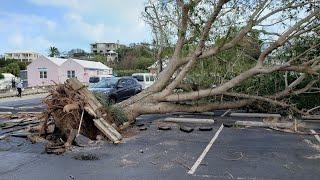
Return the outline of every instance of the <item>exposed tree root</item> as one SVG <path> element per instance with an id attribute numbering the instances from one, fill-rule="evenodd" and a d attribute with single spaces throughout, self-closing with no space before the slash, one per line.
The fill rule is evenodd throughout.
<path id="1" fill-rule="evenodd" d="M 112 124 L 113 127 L 117 129 L 122 123 L 117 120 L 108 109 L 98 102 L 93 95 L 86 90 L 83 91 L 84 86 L 79 86 L 79 88 L 72 87 L 73 83 L 81 83 L 76 80 L 69 80 L 65 84 L 59 85 L 50 91 L 50 95 L 45 98 L 44 102 L 47 106 L 47 110 L 42 115 L 42 117 L 45 121 L 41 130 L 42 134 L 46 137 L 50 137 L 52 143 L 45 149 L 52 153 L 58 152 L 58 154 L 65 151 L 56 149 L 63 148 L 68 149 L 72 144 L 78 133 L 78 129 L 80 129 L 79 133 L 93 140 L 95 140 L 98 135 L 103 135 L 101 131 L 96 126 L 93 120 L 101 118 L 109 124 Z M 54 124 L 54 131 L 52 135 L 49 130 L 49 124 Z M 83 119 L 80 127 L 80 123 L 81 117 Z"/>

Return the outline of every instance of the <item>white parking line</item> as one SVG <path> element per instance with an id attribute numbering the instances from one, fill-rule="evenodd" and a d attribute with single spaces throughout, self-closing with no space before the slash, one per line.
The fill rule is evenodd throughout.
<path id="1" fill-rule="evenodd" d="M 197 160 L 192 167 L 188 172 L 188 174 L 194 174 L 194 173 L 199 165 L 200 165 L 201 161 L 203 160 L 207 153 L 210 149 L 213 144 L 222 130 L 224 126 L 223 123 L 215 134 L 214 136 L 204 150 Z"/>
<path id="2" fill-rule="evenodd" d="M 317 132 L 312 129 L 311 130 L 310 129 L 311 133 L 315 134 L 316 135 L 314 135 L 318 142 L 320 143 L 320 139 L 319 135 L 316 134 Z"/>

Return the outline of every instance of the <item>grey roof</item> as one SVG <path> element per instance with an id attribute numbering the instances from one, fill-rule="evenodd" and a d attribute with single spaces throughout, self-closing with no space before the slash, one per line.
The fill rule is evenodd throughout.
<path id="1" fill-rule="evenodd" d="M 60 66 L 64 63 L 69 60 L 71 60 L 79 64 L 83 67 L 87 69 L 101 69 L 99 70 L 111 69 L 111 68 L 107 66 L 100 62 L 90 61 L 85 60 L 73 59 L 69 58 L 69 59 L 60 58 L 48 57 L 44 57 L 46 58 L 58 66 Z"/>
<path id="2" fill-rule="evenodd" d="M 92 61 L 81 60 L 75 59 L 71 59 L 73 60 L 85 68 L 90 69 L 111 69 L 111 68 L 107 66 L 100 62 Z"/>
<path id="3" fill-rule="evenodd" d="M 69 59 L 58 58 L 52 57 L 45 57 L 45 58 L 50 60 L 52 62 L 58 66 L 60 66 Z"/>

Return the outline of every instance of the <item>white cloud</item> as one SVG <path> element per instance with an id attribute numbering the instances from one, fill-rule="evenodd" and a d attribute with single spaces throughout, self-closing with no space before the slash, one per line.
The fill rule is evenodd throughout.
<path id="1" fill-rule="evenodd" d="M 95 23 L 97 24 L 87 22 L 79 15 L 70 13 L 65 16 L 66 21 L 69 25 L 69 31 L 74 33 L 78 35 L 87 40 L 96 41 L 106 41 L 111 34 L 116 34 L 120 32 L 121 31 L 117 28 L 107 27 L 105 24 L 101 23 Z"/>
<path id="2" fill-rule="evenodd" d="M 60 6 L 64 7 L 75 8 L 79 6 L 80 4 L 81 3 L 77 0 L 30 0 L 28 1 L 37 5 L 44 6 Z"/>
<path id="3" fill-rule="evenodd" d="M 75 48 L 82 48 L 88 51 L 90 47 L 89 44 L 96 41 L 112 42 L 119 41 L 124 44 L 146 41 L 150 40 L 149 28 L 145 24 L 141 18 L 141 13 L 144 9 L 143 2 L 146 0 L 28 0 L 32 8 L 27 10 L 35 13 L 22 13 L 19 10 L 10 12 L 0 11 L 0 41 L 9 43 L 0 45 L 0 53 L 17 49 L 23 50 L 23 49 L 39 51 L 45 53 L 50 45 L 54 45 L 62 51 L 66 51 Z M 32 11 L 33 8 L 41 9 L 36 11 Z"/>
<path id="4" fill-rule="evenodd" d="M 46 48 L 50 46 L 51 44 L 51 42 L 44 37 L 42 36 L 26 36 L 21 33 L 14 33 L 10 35 L 9 36 L 7 39 L 8 47 L 9 49 L 18 50 L 24 50 L 43 51 L 41 50 L 45 47 Z"/>
<path id="5" fill-rule="evenodd" d="M 24 39 L 23 35 L 19 33 L 15 33 L 17 34 L 11 34 L 13 35 L 9 36 L 7 40 L 9 44 L 13 45 L 14 46 L 21 47 L 23 45 Z"/>
<path id="6" fill-rule="evenodd" d="M 39 25 L 49 29 L 50 30 L 55 30 L 56 26 L 56 22 L 55 22 L 52 20 L 39 16 L 31 14 L 23 14 L 7 12 L 0 12 L 0 16 L 3 17 L 0 19 L 0 23 L 1 22 L 7 26 L 13 26 L 13 25 L 29 27 L 27 26 L 37 26 Z"/>

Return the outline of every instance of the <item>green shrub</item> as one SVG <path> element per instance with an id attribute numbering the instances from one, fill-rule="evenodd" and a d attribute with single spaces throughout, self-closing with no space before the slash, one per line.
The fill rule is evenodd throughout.
<path id="1" fill-rule="evenodd" d="M 120 109 L 114 106 L 113 105 L 109 100 L 106 95 L 105 95 L 101 93 L 94 93 L 94 94 L 97 99 L 106 109 L 109 114 L 110 112 L 110 114 L 114 121 L 115 121 L 119 124 L 123 124 L 123 123 L 128 121 L 128 120 L 123 111 Z"/>

